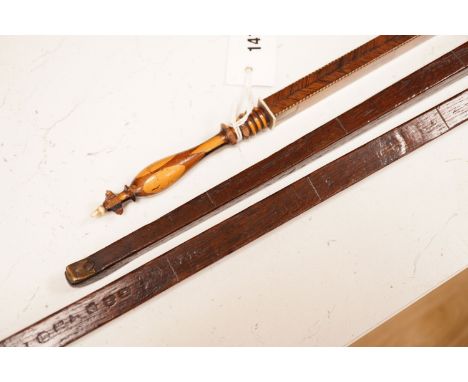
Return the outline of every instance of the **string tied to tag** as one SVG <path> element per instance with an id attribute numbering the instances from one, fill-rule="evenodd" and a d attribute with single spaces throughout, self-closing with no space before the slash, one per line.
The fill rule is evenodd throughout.
<path id="1" fill-rule="evenodd" d="M 253 93 L 252 86 L 252 79 L 253 67 L 247 66 L 244 70 L 244 82 L 242 94 L 234 114 L 231 124 L 236 134 L 238 142 L 243 139 L 243 135 L 240 127 L 246 122 L 253 109 L 254 109 L 257 103 Z"/>

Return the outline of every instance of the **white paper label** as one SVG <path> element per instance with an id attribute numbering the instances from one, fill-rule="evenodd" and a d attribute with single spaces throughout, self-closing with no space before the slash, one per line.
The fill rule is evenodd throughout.
<path id="1" fill-rule="evenodd" d="M 227 85 L 244 85 L 245 79 L 245 69 L 248 67 L 252 68 L 252 86 L 273 86 L 275 81 L 276 67 L 276 53 L 277 45 L 275 37 L 267 37 L 254 35 L 239 37 L 230 37 L 227 65 L 226 78 Z"/>

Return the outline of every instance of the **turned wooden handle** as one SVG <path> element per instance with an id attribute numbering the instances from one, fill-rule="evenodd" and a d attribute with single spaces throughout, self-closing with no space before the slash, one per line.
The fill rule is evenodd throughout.
<path id="1" fill-rule="evenodd" d="M 131 199 L 135 201 L 137 197 L 151 196 L 160 192 L 169 187 L 179 179 L 191 168 L 209 153 L 222 146 L 230 142 L 233 138 L 230 131 L 222 128 L 221 132 L 199 145 L 190 149 L 174 155 L 168 156 L 153 163 L 141 170 L 135 177 L 130 186 L 126 186 L 122 192 L 115 194 L 111 191 L 106 191 L 106 197 L 102 205 L 95 211 L 95 215 L 100 215 L 108 211 L 112 211 L 118 214 L 123 214 L 123 203 Z"/>
<path id="2" fill-rule="evenodd" d="M 131 200 L 135 201 L 137 197 L 150 196 L 158 193 L 169 187 L 179 179 L 192 167 L 208 154 L 220 147 L 228 143 L 233 144 L 237 143 L 237 136 L 232 127 L 226 125 L 222 125 L 221 131 L 216 135 L 195 147 L 171 156 L 166 157 L 155 162 L 145 168 L 136 175 L 130 186 L 125 186 L 122 192 L 115 194 L 111 191 L 106 191 L 106 197 L 102 205 L 94 211 L 93 216 L 98 216 L 103 214 L 107 211 L 112 211 L 120 215 L 123 213 L 123 206 L 126 201 Z M 264 110 L 260 108 L 254 108 L 244 123 L 240 126 L 240 130 L 244 139 L 256 134 L 257 132 L 266 128 L 269 124 L 269 120 Z"/>

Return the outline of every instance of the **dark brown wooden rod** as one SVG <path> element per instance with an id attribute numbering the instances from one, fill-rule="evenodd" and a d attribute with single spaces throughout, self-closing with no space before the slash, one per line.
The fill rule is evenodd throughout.
<path id="1" fill-rule="evenodd" d="M 399 159 L 468 120 L 468 91 L 465 91 L 341 157 L 207 230 L 104 287 L 92 293 L 36 323 L 3 340 L 0 344 L 6 346 L 65 345 L 119 316 L 263 235 Z"/>
<path id="2" fill-rule="evenodd" d="M 216 211 L 221 209 L 228 204 L 302 164 L 309 159 L 352 134 L 362 131 L 368 124 L 377 120 L 417 96 L 462 72 L 468 66 L 468 42 L 411 74 L 336 118 L 323 125 L 263 160 L 216 186 L 149 224 L 144 226 L 93 254 L 68 266 L 65 273 L 68 281 L 72 284 L 78 284 L 91 278 L 133 256 L 142 250 L 160 241 Z"/>
<path id="3" fill-rule="evenodd" d="M 123 214 L 125 202 L 141 197 L 152 196 L 168 188 L 205 157 L 226 144 L 236 144 L 241 137 L 245 139 L 250 137 L 282 120 L 287 116 L 291 116 L 307 106 L 312 96 L 393 51 L 417 36 L 407 36 L 389 35 L 387 36 L 378 36 L 348 53 L 270 96 L 254 108 L 239 127 L 239 137 L 235 128 L 231 125 L 222 124 L 221 130 L 215 135 L 197 146 L 177 154 L 168 156 L 149 165 L 137 174 L 129 186 L 125 186 L 123 191 L 116 194 L 108 190 L 103 203 L 94 211 L 93 216 L 100 216 L 111 210 L 118 214 Z"/>

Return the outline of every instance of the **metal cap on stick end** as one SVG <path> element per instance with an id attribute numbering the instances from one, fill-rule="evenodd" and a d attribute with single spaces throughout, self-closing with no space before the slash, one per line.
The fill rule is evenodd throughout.
<path id="1" fill-rule="evenodd" d="M 94 262 L 87 258 L 85 258 L 74 263 L 70 264 L 66 267 L 65 274 L 67 280 L 70 284 L 74 285 L 82 282 L 88 279 L 93 276 L 96 272 L 94 265 Z"/>

